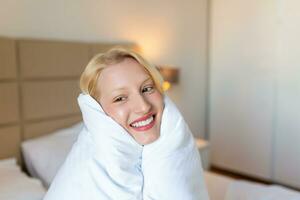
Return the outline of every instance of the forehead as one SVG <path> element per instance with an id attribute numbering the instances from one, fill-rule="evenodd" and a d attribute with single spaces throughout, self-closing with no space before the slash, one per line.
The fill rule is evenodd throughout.
<path id="1" fill-rule="evenodd" d="M 97 88 L 101 93 L 106 91 L 113 90 L 120 88 L 125 88 L 138 85 L 143 83 L 145 80 L 150 78 L 151 76 L 150 75 L 145 68 L 134 59 L 132 58 L 126 58 L 121 62 L 116 64 L 110 65 L 103 69 L 99 76 L 97 84 Z"/>

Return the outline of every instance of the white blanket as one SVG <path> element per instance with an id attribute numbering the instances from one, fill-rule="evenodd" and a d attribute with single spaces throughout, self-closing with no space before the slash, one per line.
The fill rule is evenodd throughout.
<path id="1" fill-rule="evenodd" d="M 201 165 L 201 160 L 191 133 L 175 105 L 165 96 L 165 107 L 163 112 L 160 138 L 152 144 L 141 146 L 117 123 L 105 114 L 99 104 L 90 95 L 79 95 L 78 102 L 81 109 L 85 126 L 62 167 L 53 182 L 44 200 L 55 200 L 59 199 L 70 200 L 85 199 L 94 200 L 98 199 L 105 200 L 138 200 L 142 199 L 147 200 L 207 200 L 208 196 L 204 183 Z"/>

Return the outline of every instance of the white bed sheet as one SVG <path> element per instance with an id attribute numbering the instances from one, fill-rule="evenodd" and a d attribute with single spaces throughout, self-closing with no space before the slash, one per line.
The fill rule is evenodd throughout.
<path id="1" fill-rule="evenodd" d="M 16 159 L 10 159 L 0 160 L 0 200 L 41 200 L 46 192 L 41 183 L 38 179 L 31 178 L 21 171 L 20 167 L 16 163 Z"/>
<path id="2" fill-rule="evenodd" d="M 225 200 L 300 200 L 300 193 L 282 186 L 276 185 L 266 185 L 258 183 L 246 181 L 243 181 L 239 180 L 241 181 L 236 181 L 230 184 L 226 194 Z"/>
<path id="3" fill-rule="evenodd" d="M 204 176 L 207 188 L 209 194 L 210 200 L 224 200 L 228 189 L 231 184 L 235 181 L 235 179 L 215 173 L 207 171 L 204 171 Z"/>
<path id="4" fill-rule="evenodd" d="M 205 180 L 206 184 L 210 198 L 210 200 L 300 200 L 300 192 L 295 191 L 285 187 L 277 185 L 267 185 L 259 183 L 242 180 L 238 180 L 233 178 L 208 171 L 204 171 Z"/>

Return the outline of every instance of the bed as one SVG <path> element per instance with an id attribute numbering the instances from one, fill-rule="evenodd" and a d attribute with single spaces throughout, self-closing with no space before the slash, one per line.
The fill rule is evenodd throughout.
<path id="1" fill-rule="evenodd" d="M 13 200 L 29 200 L 42 199 L 54 176 L 64 160 L 82 127 L 80 112 L 76 100 L 79 93 L 78 82 L 80 74 L 90 58 L 97 53 L 104 51 L 117 44 L 105 43 L 87 43 L 81 42 L 10 38 L 1 37 L 0 42 L 0 168 L 0 199 Z M 237 180 L 218 174 L 206 171 L 205 179 L 211 200 L 258 200 L 262 199 L 275 200 L 277 196 L 286 199 L 299 199 L 299 193 L 279 186 L 267 186 L 256 183 Z M 117 43 L 120 45 L 135 49 L 139 48 L 131 43 Z"/>
<path id="2" fill-rule="evenodd" d="M 24 154 L 25 162 L 28 167 L 30 174 L 43 182 L 45 188 L 48 188 L 59 167 L 63 164 L 65 156 L 67 155 L 83 126 L 82 121 L 69 127 L 57 130 L 47 135 L 22 142 L 22 151 Z M 267 185 L 255 182 L 245 181 L 247 180 L 236 179 L 210 171 L 205 171 L 204 176 L 209 195 L 211 200 L 300 200 L 300 193 L 279 185 Z M 35 152 L 37 149 L 40 153 L 40 156 L 36 156 Z M 54 146 L 56 150 L 52 150 Z M 48 158 L 52 158 L 50 162 Z"/>

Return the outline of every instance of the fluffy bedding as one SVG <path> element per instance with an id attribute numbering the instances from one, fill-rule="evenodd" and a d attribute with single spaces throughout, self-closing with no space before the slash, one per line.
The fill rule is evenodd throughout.
<path id="1" fill-rule="evenodd" d="M 37 179 L 30 178 L 20 170 L 20 167 L 16 163 L 16 159 L 11 158 L 11 159 L 0 160 L 0 199 L 3 200 L 41 200 L 45 194 L 45 190 L 42 185 L 40 181 Z"/>
<path id="2" fill-rule="evenodd" d="M 80 95 L 78 101 L 83 115 L 84 127 L 65 162 L 52 183 L 44 200 L 68 199 L 72 200 L 81 199 L 123 200 L 127 199 L 162 200 L 207 200 L 208 196 L 204 182 L 201 165 L 201 160 L 191 133 L 175 105 L 166 96 L 165 101 L 165 107 L 162 119 L 161 135 L 159 139 L 150 145 L 141 146 L 119 125 L 104 113 L 100 106 L 93 98 L 88 95 Z"/>

